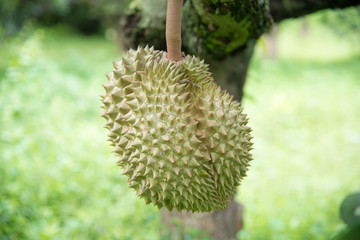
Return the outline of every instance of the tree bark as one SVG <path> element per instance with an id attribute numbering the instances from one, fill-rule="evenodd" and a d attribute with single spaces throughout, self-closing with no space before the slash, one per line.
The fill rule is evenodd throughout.
<path id="1" fill-rule="evenodd" d="M 208 0 L 187 0 L 184 5 L 182 22 L 183 48 L 187 54 L 193 54 L 205 59 L 210 65 L 210 69 L 216 81 L 240 102 L 243 96 L 243 89 L 249 64 L 254 48 L 256 39 L 269 29 L 273 22 L 273 18 L 277 22 L 290 17 L 297 17 L 326 8 L 342 8 L 360 4 L 360 0 L 271 0 L 256 0 L 230 0 L 226 1 Z M 201 229 L 214 239 L 228 240 L 236 238 L 236 233 L 243 226 L 242 213 L 242 206 L 235 202 L 233 198 L 229 207 L 223 211 L 216 211 L 209 213 L 181 213 L 174 211 L 170 212 L 164 209 L 161 211 L 163 224 L 167 226 L 172 235 L 166 235 L 164 239 L 183 240 L 186 229 L 195 228 Z M 141 11 L 125 18 L 123 25 L 129 40 L 126 47 L 135 47 L 139 45 L 151 45 L 160 50 L 166 50 L 165 35 L 165 19 L 161 20 L 164 24 L 156 24 L 157 27 L 153 28 L 139 24 L 141 20 Z M 178 218 L 181 224 L 175 224 L 173 219 Z M 175 234 L 180 227 L 179 234 Z"/>
<path id="2" fill-rule="evenodd" d="M 270 0 L 270 9 L 271 15 L 275 22 L 279 22 L 282 20 L 289 18 L 294 18 L 303 16 L 320 10 L 327 9 L 331 9 L 344 8 L 352 6 L 360 5 L 360 0 L 285 0 Z"/>
<path id="3" fill-rule="evenodd" d="M 228 208 L 222 211 L 215 211 L 208 213 L 197 213 L 172 211 L 171 212 L 165 209 L 161 209 L 161 221 L 167 228 L 161 232 L 165 239 L 177 240 L 181 240 L 185 239 L 186 233 L 191 229 L 200 229 L 202 230 L 197 237 L 210 237 L 213 239 L 225 240 L 226 239 L 235 239 L 237 232 L 243 227 L 243 221 L 242 217 L 243 209 L 242 205 L 237 203 L 233 197 Z"/>
<path id="4" fill-rule="evenodd" d="M 278 24 L 273 24 L 269 33 L 264 36 L 264 39 L 267 44 L 265 45 L 267 46 L 266 53 L 266 57 L 271 59 L 275 59 L 277 56 L 277 44 L 278 28 Z"/>
<path id="5" fill-rule="evenodd" d="M 237 52 L 236 54 L 230 55 L 221 60 L 213 59 L 210 58 L 206 60 L 210 66 L 211 71 L 213 75 L 214 80 L 222 87 L 220 88 L 227 90 L 236 100 L 240 102 L 243 97 L 243 89 L 245 82 L 250 61 L 255 47 L 256 41 L 251 39 L 247 44 L 242 51 Z"/>
<path id="6" fill-rule="evenodd" d="M 212 59 L 220 61 L 226 58 L 230 55 L 235 55 L 245 50 L 248 42 L 258 38 L 271 26 L 272 22 L 267 5 L 263 1 L 251 0 L 245 0 L 239 1 L 235 0 L 229 1 L 201 0 L 192 0 L 185 3 L 183 17 L 183 40 L 186 53 L 197 55 L 206 60 Z"/>

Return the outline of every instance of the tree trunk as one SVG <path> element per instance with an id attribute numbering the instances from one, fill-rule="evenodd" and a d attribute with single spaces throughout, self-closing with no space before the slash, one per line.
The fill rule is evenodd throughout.
<path id="1" fill-rule="evenodd" d="M 266 57 L 267 57 L 271 59 L 275 59 L 277 56 L 277 44 L 278 28 L 278 24 L 274 24 L 271 29 L 269 33 L 264 37 L 266 44 L 267 48 L 266 49 Z"/>
<path id="2" fill-rule="evenodd" d="M 186 239 L 186 232 L 192 229 L 199 229 L 203 231 L 196 237 L 210 237 L 219 240 L 236 239 L 236 235 L 243 225 L 243 217 L 242 219 L 243 208 L 241 204 L 238 204 L 233 197 L 228 208 L 222 211 L 215 211 L 208 213 L 202 213 L 180 212 L 174 210 L 170 212 L 165 208 L 161 210 L 161 221 L 167 227 L 162 231 L 162 235 L 165 239 L 178 240 Z"/>
<path id="3" fill-rule="evenodd" d="M 252 57 L 256 41 L 252 40 L 248 42 L 246 48 L 242 51 L 234 55 L 230 55 L 225 58 L 221 60 L 207 59 L 208 64 L 209 62 L 211 72 L 213 73 L 213 77 L 216 82 L 222 87 L 220 88 L 227 90 L 237 101 L 241 102 L 243 95 L 243 90 L 245 82 L 247 75 L 247 73 L 251 58 Z"/>

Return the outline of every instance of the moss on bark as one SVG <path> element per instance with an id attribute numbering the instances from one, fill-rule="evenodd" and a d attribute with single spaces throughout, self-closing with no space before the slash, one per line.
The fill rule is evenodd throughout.
<path id="1" fill-rule="evenodd" d="M 230 54 L 232 54 L 244 48 L 249 40 L 258 38 L 264 31 L 268 29 L 272 22 L 269 13 L 266 2 L 255 0 L 247 0 L 243 1 L 229 0 L 216 1 L 214 0 L 192 0 L 186 2 L 184 7 L 183 22 L 183 32 L 184 44 L 188 52 L 193 53 L 197 53 L 206 58 L 210 58 L 221 59 Z"/>

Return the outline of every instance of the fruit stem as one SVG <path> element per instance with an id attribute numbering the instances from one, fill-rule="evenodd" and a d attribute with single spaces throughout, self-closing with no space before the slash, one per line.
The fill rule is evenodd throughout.
<path id="1" fill-rule="evenodd" d="M 166 33 L 167 53 L 167 57 L 168 59 L 176 62 L 182 60 L 181 47 L 181 16 L 182 10 L 183 0 L 168 0 L 167 10 L 166 23 Z"/>

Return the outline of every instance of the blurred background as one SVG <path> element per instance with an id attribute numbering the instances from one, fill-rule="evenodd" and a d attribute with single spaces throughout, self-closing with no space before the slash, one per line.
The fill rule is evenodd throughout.
<path id="1" fill-rule="evenodd" d="M 120 15 L 138 10 L 142 0 L 115 1 L 73 0 L 0 1 L 0 239 L 160 239 L 160 213 L 152 206 L 147 206 L 129 189 L 108 143 L 101 112 L 99 95 L 103 92 L 101 84 L 106 83 L 105 73 L 112 71 L 112 61 L 120 59 L 124 54 L 118 29 Z M 339 206 L 346 195 L 360 190 L 360 17 L 358 7 L 341 10 L 329 10 L 282 22 L 258 40 L 256 51 L 252 59 L 245 87 L 244 108 L 249 117 L 254 137 L 254 161 L 235 198 L 244 205 L 244 227 L 238 234 L 239 239 L 332 239 L 347 227 L 339 218 Z M 209 239 L 196 237 L 196 233 L 189 233 L 186 239 Z"/>

